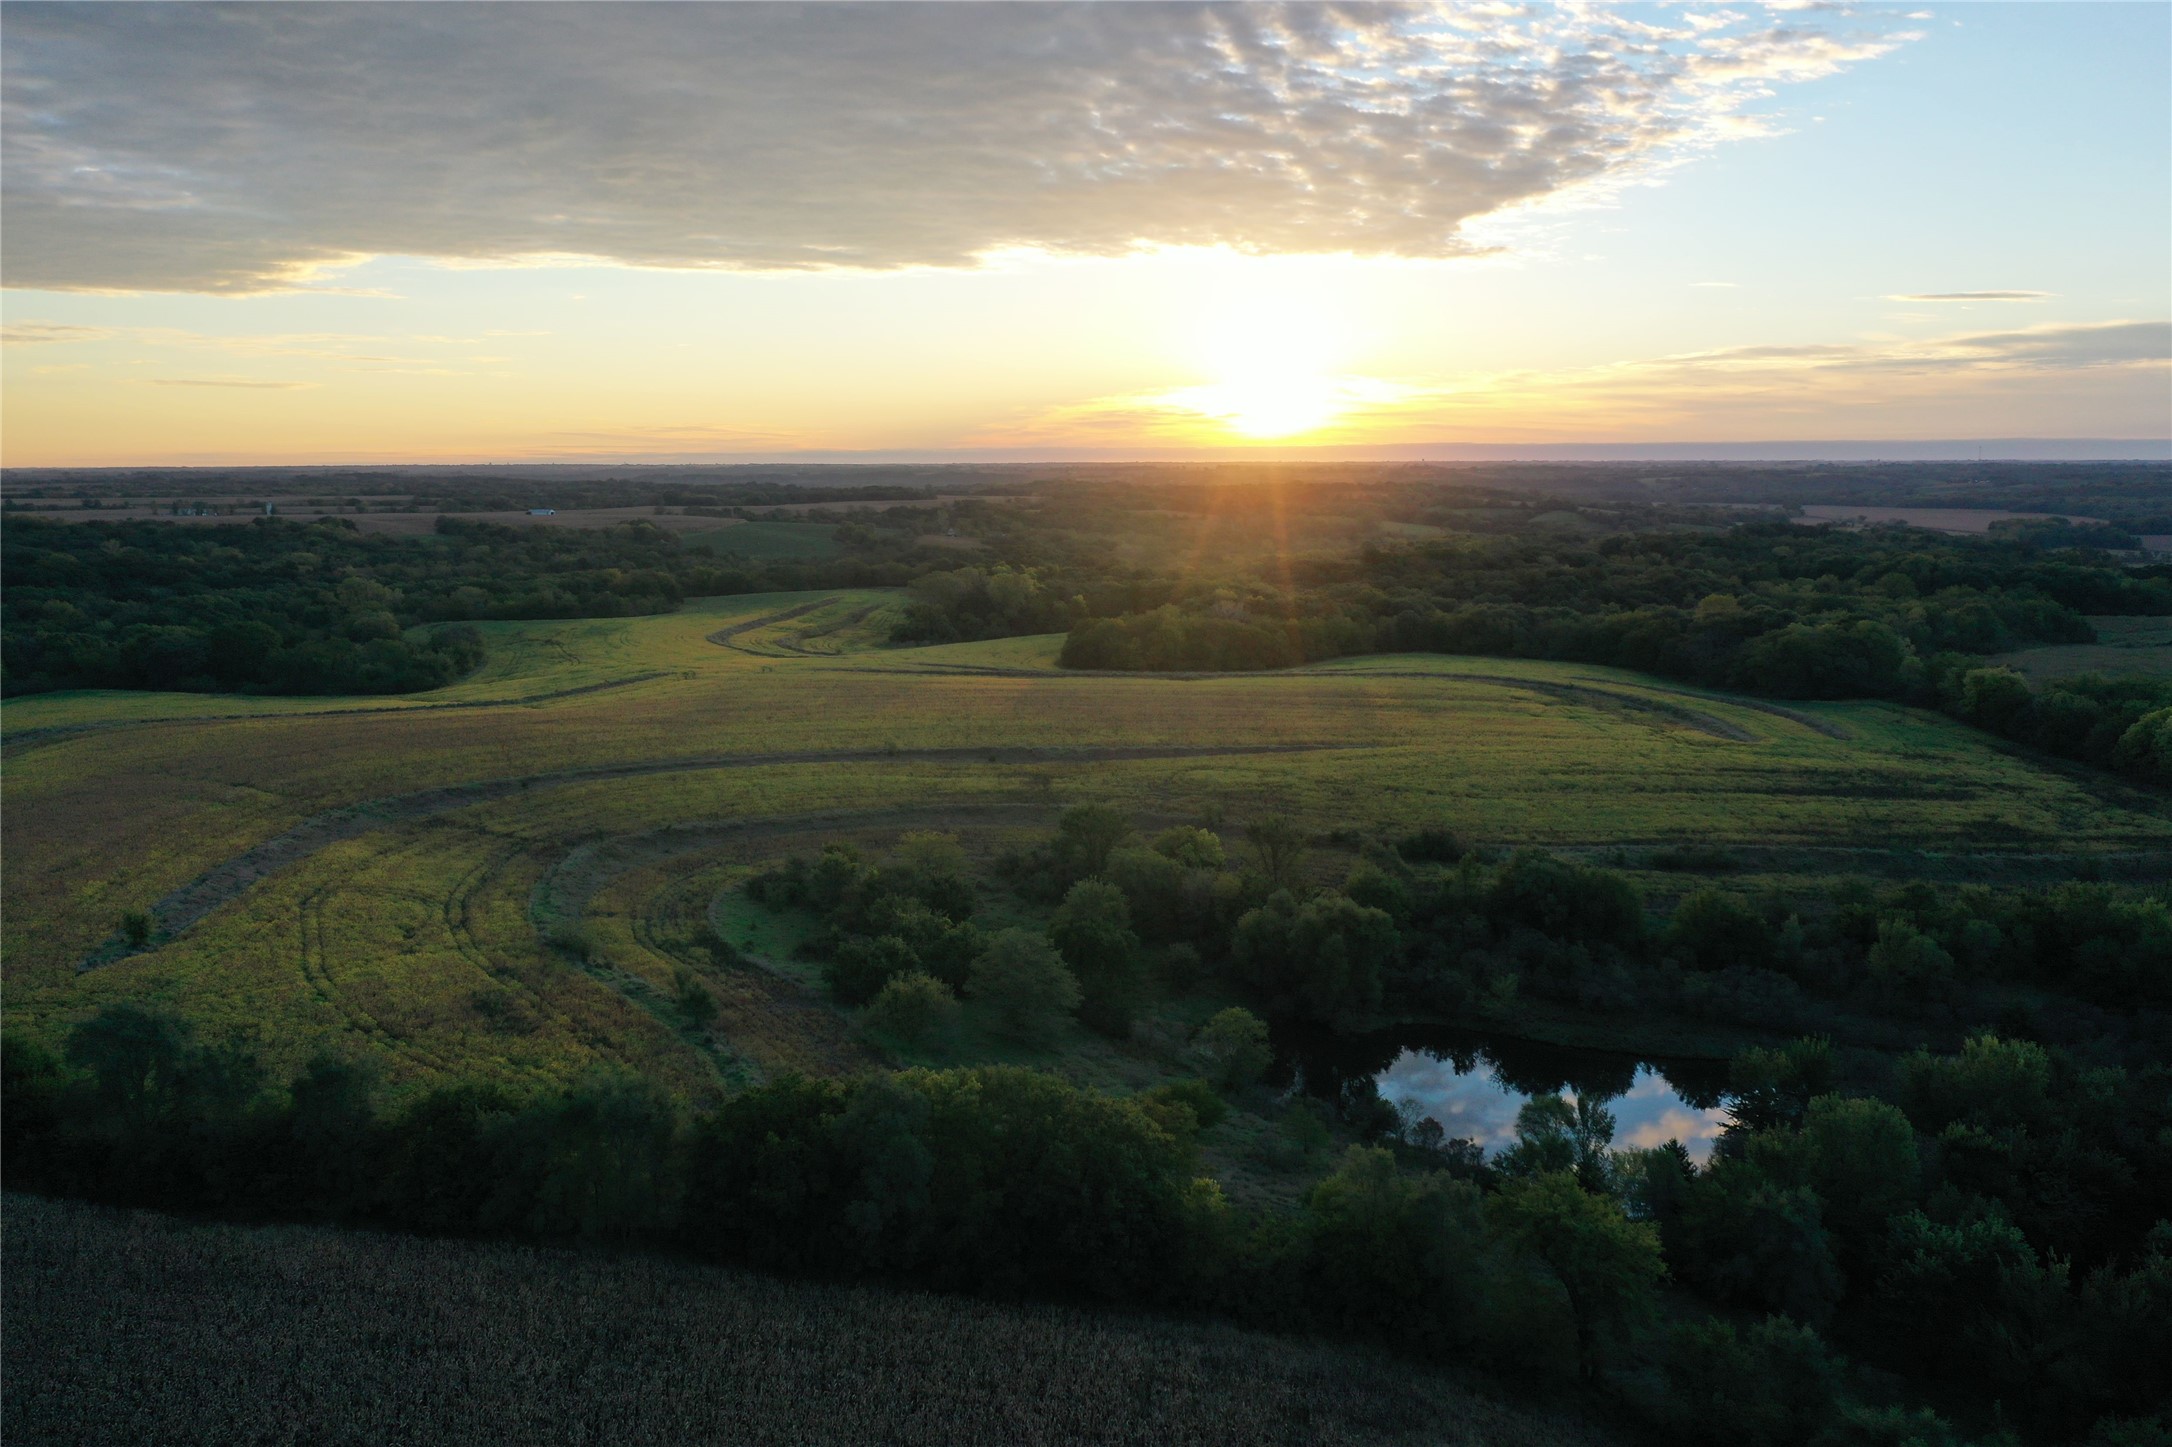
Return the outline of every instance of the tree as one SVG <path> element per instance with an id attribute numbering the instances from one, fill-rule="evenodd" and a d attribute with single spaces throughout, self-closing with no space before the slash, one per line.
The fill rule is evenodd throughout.
<path id="1" fill-rule="evenodd" d="M 546 1108 L 517 1116 L 513 1147 L 532 1161 L 536 1184 L 527 1226 L 543 1234 L 572 1234 L 590 1238 L 632 1238 L 658 1226 L 666 1219 L 673 1196 L 670 1167 L 679 1125 L 678 1107 L 655 1082 L 629 1074 L 600 1072 L 576 1082 Z"/>
<path id="2" fill-rule="evenodd" d="M 1595 1094 L 1587 1091 L 1572 1100 L 1558 1094 L 1547 1094 L 1528 1099 L 1518 1112 L 1516 1143 L 1501 1153 L 1495 1167 L 1505 1175 L 1527 1177 L 1565 1171 L 1572 1173 L 1585 1190 L 1602 1193 L 1610 1189 L 1609 1152 L 1617 1121 Z"/>
<path id="3" fill-rule="evenodd" d="M 1340 894 L 1322 895 L 1300 906 L 1288 892 L 1279 892 L 1264 905 L 1245 914 L 1239 921 L 1231 945 L 1243 978 L 1276 1009 L 1293 1010 L 1322 1021 L 1368 1010 L 1379 1004 L 1383 972 L 1393 960 L 1400 940 L 1392 919 L 1381 910 L 1365 907 Z"/>
<path id="4" fill-rule="evenodd" d="M 1724 1320 L 1687 1324 L 1674 1329 L 1664 1364 L 1669 1388 L 1666 1406 L 1671 1440 L 1722 1447 L 1805 1447 L 1833 1421 L 1838 1405 L 1840 1366 L 1814 1330 L 1776 1315 L 1740 1331 Z"/>
<path id="5" fill-rule="evenodd" d="M 1870 977 L 1882 987 L 1899 994 L 1918 995 L 1932 992 L 1953 979 L 1955 961 L 1935 940 L 1915 929 L 1906 920 L 1895 917 L 1879 921 L 1877 938 L 1866 960 Z"/>
<path id="6" fill-rule="evenodd" d="M 1189 826 L 1174 826 L 1157 835 L 1152 842 L 1152 849 L 1185 869 L 1221 869 L 1227 859 L 1220 837 L 1207 829 Z"/>
<path id="7" fill-rule="evenodd" d="M 890 978 L 864 1012 L 863 1023 L 870 1030 L 914 1049 L 942 1041 L 955 1027 L 959 1011 L 958 1001 L 946 983 L 923 971 L 909 971 Z"/>
<path id="8" fill-rule="evenodd" d="M 1082 1018 L 1101 1033 L 1120 1036 L 1127 1032 L 1133 1015 L 1144 997 L 1146 984 L 1144 960 L 1138 938 L 1129 927 L 1129 911 L 1122 891 L 1106 881 L 1092 879 L 1073 884 L 1050 922 L 1050 939 L 1078 980 L 1083 999 Z"/>
<path id="9" fill-rule="evenodd" d="M 921 830 L 905 834 L 899 842 L 886 873 L 893 877 L 894 886 L 946 920 L 962 921 L 974 911 L 977 893 L 972 883 L 968 856 L 955 835 Z"/>
<path id="10" fill-rule="evenodd" d="M 1650 1311 L 1657 1285 L 1666 1276 L 1656 1225 L 1629 1221 L 1612 1200 L 1586 1192 L 1571 1172 L 1561 1171 L 1508 1182 L 1488 1201 L 1488 1220 L 1504 1242 L 1542 1264 L 1564 1290 L 1575 1324 L 1580 1375 L 1595 1378 L 1602 1336 L 1621 1331 Z"/>
<path id="11" fill-rule="evenodd" d="M 997 934 L 985 952 L 973 964 L 967 994 L 990 1008 L 1001 1032 L 1028 1043 L 1046 1043 L 1060 1027 L 1064 1017 L 1077 1007 L 1081 997 L 1077 979 L 1049 943 L 1030 931 L 1013 928 Z"/>
<path id="12" fill-rule="evenodd" d="M 1831 1042 L 1823 1037 L 1805 1037 L 1776 1048 L 1752 1047 L 1739 1052 L 1730 1061 L 1731 1121 L 1727 1131 L 1729 1143 L 1752 1132 L 1800 1123 L 1810 1099 L 1830 1088 L 1833 1071 Z"/>
<path id="13" fill-rule="evenodd" d="M 1187 869 L 1177 861 L 1156 850 L 1137 845 L 1125 845 L 1111 852 L 1102 876 L 1120 891 L 1128 907 L 1130 923 L 1142 937 L 1159 941 L 1177 940 L 1185 935 Z"/>
<path id="14" fill-rule="evenodd" d="M 336 1215 L 358 1214 L 370 1207 L 377 1172 L 377 1145 L 380 1135 L 373 1098 L 378 1076 L 373 1064 L 350 1061 L 320 1053 L 292 1083 L 289 1126 L 313 1200 L 319 1208 Z"/>
<path id="15" fill-rule="evenodd" d="M 1337 1170 L 1311 1190 L 1304 1221 L 1308 1291 L 1337 1325 L 1367 1332 L 1438 1338 L 1468 1335 L 1482 1300 L 1490 1265 L 1480 1195 L 1475 1187 L 1437 1172 L 1414 1174 L 1400 1170 L 1390 1150 L 1352 1145 Z"/>
<path id="16" fill-rule="evenodd" d="M 872 999 L 891 977 L 922 967 L 922 961 L 903 938 L 892 933 L 876 937 L 856 936 L 847 938 L 824 965 L 825 979 L 838 1001 L 848 1005 L 862 1004 Z"/>
<path id="17" fill-rule="evenodd" d="M 1099 874 L 1106 864 L 1109 854 L 1133 834 L 1131 822 L 1119 811 L 1107 805 L 1083 804 L 1067 808 L 1059 818 L 1057 835 L 1052 847 L 1053 860 L 1059 883 L 1064 885 Z"/>
<path id="18" fill-rule="evenodd" d="M 1193 1040 L 1193 1054 L 1202 1062 L 1203 1074 L 1220 1089 L 1233 1091 L 1254 1083 L 1272 1062 L 1273 1054 L 1266 1022 L 1240 1006 L 1223 1009 L 1204 1024 Z"/>
<path id="19" fill-rule="evenodd" d="M 179 1093 L 190 1043 L 186 1029 L 172 1017 L 126 1003 L 102 1007 L 97 1014 L 71 1031 L 64 1051 L 71 1066 L 91 1072 L 104 1116 L 126 1129 L 140 1131 L 171 1110 Z"/>
<path id="20" fill-rule="evenodd" d="M 1666 1237 L 1670 1259 L 1684 1277 L 1720 1300 L 1780 1312 L 1815 1325 L 1827 1321 L 1843 1293 L 1843 1284 L 1823 1222 L 1821 1201 L 1809 1186 L 1777 1180 L 1759 1164 L 1723 1157 L 1685 1187 L 1679 1212 Z"/>
<path id="21" fill-rule="evenodd" d="M 1883 1236 L 1886 1222 L 1913 1202 L 1918 1192 L 1919 1160 L 1915 1132 L 1899 1108 L 1884 1101 L 1824 1095 L 1810 1101 L 1800 1132 L 1753 1140 L 1748 1158 L 1780 1173 L 1795 1173 L 1819 1195 L 1829 1227 L 1859 1260 L 1872 1241 Z"/>
<path id="22" fill-rule="evenodd" d="M 1735 967 L 1768 967 L 1773 956 L 1774 934 L 1764 917 L 1737 896 L 1708 887 L 1689 894 L 1677 908 L 1668 928 L 1668 940 L 1686 953 L 1695 969 L 1711 971 Z"/>
<path id="23" fill-rule="evenodd" d="M 1261 870 L 1272 889 L 1296 891 L 1301 882 L 1301 870 L 1306 848 L 1303 834 L 1289 818 L 1279 814 L 1267 814 L 1245 826 L 1245 836 L 1258 856 Z"/>

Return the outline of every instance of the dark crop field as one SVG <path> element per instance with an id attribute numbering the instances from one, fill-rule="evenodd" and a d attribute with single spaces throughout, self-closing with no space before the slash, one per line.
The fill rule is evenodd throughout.
<path id="1" fill-rule="evenodd" d="M 1595 1445 L 1612 1439 L 1574 1418 L 1475 1395 L 1454 1381 L 1371 1351 L 1279 1339 L 1229 1328 L 840 1285 L 810 1284 L 656 1260 L 296 1227 L 242 1227 L 8 1195 L 5 1206 L 5 1393 L 0 1428 L 9 1444 L 515 1443 L 520 1444 L 862 1443 L 1014 1446 L 1034 1443 Z"/>

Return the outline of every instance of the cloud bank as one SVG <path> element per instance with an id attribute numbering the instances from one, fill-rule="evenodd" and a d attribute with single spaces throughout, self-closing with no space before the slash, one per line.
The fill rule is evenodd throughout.
<path id="1" fill-rule="evenodd" d="M 251 292 L 279 288 L 369 255 L 404 254 L 481 264 L 571 256 L 642 266 L 780 269 L 967 265 L 1009 247 L 1105 256 L 1153 245 L 1221 245 L 1248 251 L 1447 257 L 1474 251 L 1465 223 L 1507 209 L 1628 183 L 1706 147 L 1765 128 L 1754 107 L 1778 86 L 1830 74 L 1910 39 L 1890 13 L 1686 11 L 1656 23 L 1581 6 L 818 4 L 124 5 L 10 4 L 4 59 L 4 281 L 13 287 Z"/>

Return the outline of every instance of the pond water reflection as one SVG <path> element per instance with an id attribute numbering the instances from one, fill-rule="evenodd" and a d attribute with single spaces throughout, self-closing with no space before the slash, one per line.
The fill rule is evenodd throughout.
<path id="1" fill-rule="evenodd" d="M 1721 1094 L 1726 1068 L 1720 1062 L 1675 1060 L 1551 1045 L 1449 1027 L 1405 1027 L 1354 1036 L 1284 1033 L 1284 1065 L 1308 1092 L 1333 1096 L 1361 1078 L 1370 1078 L 1383 1100 L 1440 1122 L 1447 1137 L 1471 1140 L 1491 1154 L 1514 1141 L 1516 1115 L 1526 1101 L 1540 1094 L 1596 1095 L 1616 1118 L 1616 1148 L 1649 1147 L 1677 1139 L 1699 1163 L 1707 1159 L 1726 1120 Z"/>

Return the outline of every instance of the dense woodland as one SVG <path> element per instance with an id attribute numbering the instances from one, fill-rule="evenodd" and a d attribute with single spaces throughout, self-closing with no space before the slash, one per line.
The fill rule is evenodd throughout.
<path id="1" fill-rule="evenodd" d="M 878 1029 L 928 1040 L 964 993 L 1027 1042 L 1069 1017 L 1118 1036 L 1153 998 L 1204 989 L 1241 998 L 1198 1031 L 1193 1078 L 1118 1097 L 1014 1067 L 921 1069 L 842 1080 L 780 1079 L 699 1114 L 641 1079 L 606 1075 L 524 1096 L 470 1083 L 389 1093 L 369 1071 L 328 1054 L 291 1081 L 271 1081 L 245 1048 L 199 1041 L 156 1011 L 111 1005 L 72 1030 L 59 1056 L 18 1040 L 5 1050 L 10 1183 L 125 1202 L 542 1238 L 636 1242 L 777 1270 L 1216 1313 L 1257 1325 L 1376 1337 L 1401 1350 L 1530 1376 L 1573 1375 L 1678 1440 L 1719 1443 L 2158 1442 L 2139 1419 L 2166 1406 L 2158 1351 L 2172 1331 L 2172 1080 L 2147 1021 L 2161 1021 L 2172 918 L 2165 892 L 2077 882 L 2044 889 L 1841 886 L 1821 898 L 1755 898 L 1708 884 L 1655 913 L 1625 875 L 1541 853 L 1469 850 L 1444 830 L 1364 844 L 1340 887 L 1320 886 L 1320 842 L 1267 815 L 1234 848 L 1203 826 L 1141 836 L 1114 810 L 1082 805 L 1047 839 L 977 878 L 954 840 L 911 834 L 879 862 L 841 846 L 781 862 L 746 885 L 769 908 L 813 912 L 832 990 Z M 1676 1146 L 1616 1150 L 1602 1092 L 1566 1099 L 1537 1082 L 1514 1146 L 1494 1157 L 1385 1106 L 1367 1075 L 1309 1077 L 1285 1119 L 1303 1149 L 1351 1143 L 1294 1214 L 1236 1209 L 1198 1168 L 1197 1138 L 1274 1066 L 1267 1019 L 1322 1023 L 1513 1012 L 1526 996 L 1631 1011 L 1678 1007 L 1804 1036 L 1734 1057 L 1724 1092 L 1733 1122 L 1703 1168 Z M 1879 1026 L 1967 1040 L 1965 1045 L 1891 1052 L 1870 1076 L 1832 1044 Z M 975 919 L 991 889 L 1037 904 L 1046 926 L 987 931 Z"/>
<path id="2" fill-rule="evenodd" d="M 192 529 L 154 521 L 81 524 L 15 518 L 5 534 L 4 679 L 11 695 L 81 687 L 293 694 L 404 693 L 439 687 L 471 671 L 482 658 L 482 639 L 468 620 L 634 616 L 670 611 L 686 596 L 818 587 L 894 586 L 914 575 L 904 546 L 871 537 L 849 557 L 825 561 L 736 561 L 684 546 L 669 533 L 639 523 L 595 530 L 524 530 L 447 518 L 425 539 L 360 534 L 344 518 L 303 524 L 269 518 L 231 527 Z"/>
<path id="3" fill-rule="evenodd" d="M 1561 659 L 1617 666 L 1783 698 L 1893 698 L 1934 707 L 2041 749 L 2155 779 L 2172 779 L 2172 679 L 2078 677 L 2037 695 L 2016 672 L 1983 667 L 1980 656 L 2034 644 L 2092 641 L 2085 614 L 2172 614 L 2172 564 L 2132 568 L 2024 531 L 1992 541 L 1945 540 L 1906 528 L 1816 532 L 1772 522 L 1725 531 L 1624 533 L 1585 543 L 1515 537 L 1369 551 L 1358 559 L 1300 566 L 1294 588 L 1225 586 L 1179 594 L 1154 610 L 1084 621 L 1069 632 L 1061 662 L 1075 668 L 1178 670 L 1255 669 L 1364 653 L 1439 652 Z"/>
<path id="4" fill-rule="evenodd" d="M 2006 524 L 1985 538 L 1952 538 L 1905 527 L 1805 530 L 1768 512 L 1707 506 L 1706 498 L 1778 499 L 1804 485 L 1805 469 L 1475 468 L 1455 485 L 1371 476 L 1274 484 L 1109 478 L 981 484 L 1032 493 L 1033 507 L 938 498 L 932 478 L 836 485 L 798 495 L 813 504 L 890 499 L 895 511 L 832 514 L 840 557 L 731 559 L 639 522 L 591 531 L 527 531 L 444 517 L 430 538 L 360 535 L 342 520 L 191 529 L 159 523 L 58 523 L 14 516 L 5 531 L 0 683 L 10 695 L 81 686 L 284 693 L 405 693 L 441 686 L 475 667 L 484 644 L 466 620 L 620 616 L 672 610 L 684 597 L 798 588 L 908 585 L 896 642 L 933 643 L 1065 631 L 1061 662 L 1072 668 L 1177 671 L 1256 669 L 1373 653 L 1440 652 L 1559 659 L 1617 666 L 1781 698 L 1888 698 L 1935 708 L 2033 748 L 2159 782 L 2172 778 L 2172 681 L 2077 677 L 2040 690 L 1983 657 L 2023 646 L 2091 641 L 2090 615 L 2172 616 L 2172 563 L 2135 563 L 2133 531 L 2172 507 L 2165 468 L 2105 464 L 2067 469 L 2008 465 L 1968 484 L 1959 468 L 1809 470 L 1817 485 L 1855 501 L 1878 485 L 1945 505 L 2125 501 L 2118 525 Z M 793 493 L 788 482 L 762 477 L 719 483 L 693 479 L 438 480 L 430 504 L 478 507 L 546 495 L 585 505 L 634 497 L 722 518 Z M 970 567 L 925 536 L 940 528 L 980 554 Z M 1536 497 L 1488 486 L 1510 476 L 1561 490 Z"/>

